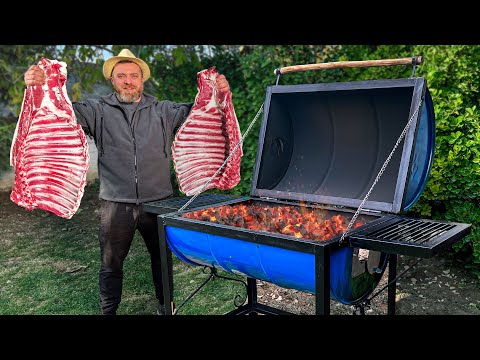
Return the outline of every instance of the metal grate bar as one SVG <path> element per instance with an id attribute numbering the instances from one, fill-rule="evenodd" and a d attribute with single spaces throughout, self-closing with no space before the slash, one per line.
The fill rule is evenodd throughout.
<path id="1" fill-rule="evenodd" d="M 392 238 L 395 240 L 406 240 L 412 242 L 418 242 L 420 237 L 427 235 L 430 239 L 432 237 L 427 234 L 431 234 L 431 228 L 437 225 L 433 223 L 416 222 L 414 223 L 405 223 L 405 226 L 400 226 L 399 232 L 396 238 Z"/>
<path id="2" fill-rule="evenodd" d="M 454 228 L 454 226 L 447 224 L 434 224 L 431 228 L 429 233 L 426 233 L 421 236 L 417 242 L 421 244 L 427 242 L 433 238 L 434 238 Z"/>
<path id="3" fill-rule="evenodd" d="M 229 200 L 235 197 L 230 195 L 214 194 L 202 194 L 195 199 L 189 206 L 190 208 L 213 204 L 214 203 Z M 168 208 L 178 209 L 182 207 L 192 197 L 190 196 L 188 197 L 176 197 L 171 199 L 163 200 L 152 203 L 156 206 Z"/>
<path id="4" fill-rule="evenodd" d="M 392 239 L 395 235 L 399 233 L 399 231 L 398 230 L 400 226 L 405 231 L 409 231 L 409 229 L 407 223 L 406 225 L 404 220 L 401 220 L 401 221 L 394 224 L 378 230 L 373 232 L 372 232 L 371 236 L 373 236 L 377 238 L 387 238 Z"/>
<path id="5" fill-rule="evenodd" d="M 400 219 L 402 220 L 386 227 L 372 232 L 367 236 L 379 239 L 383 239 L 401 241 L 421 244 L 429 241 L 454 228 L 454 225 L 443 223 L 430 222 L 413 219 Z"/>

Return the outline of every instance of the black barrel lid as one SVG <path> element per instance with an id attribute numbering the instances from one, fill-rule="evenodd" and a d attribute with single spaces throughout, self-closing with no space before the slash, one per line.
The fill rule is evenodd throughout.
<path id="1" fill-rule="evenodd" d="M 252 196 L 303 201 L 357 208 L 363 200 L 410 118 L 415 115 L 406 135 L 399 145 L 380 179 L 362 208 L 367 209 L 397 213 L 404 209 L 405 192 L 410 174 L 418 123 L 426 90 L 426 82 L 424 78 L 378 80 L 316 84 L 270 86 L 267 90 L 251 191 Z M 430 159 L 433 148 L 423 150 Z M 434 147 L 434 141 L 428 141 L 430 147 Z M 430 161 L 423 166 L 432 166 Z"/>

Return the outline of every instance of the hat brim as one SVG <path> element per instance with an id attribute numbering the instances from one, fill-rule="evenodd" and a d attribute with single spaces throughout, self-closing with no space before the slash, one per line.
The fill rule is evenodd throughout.
<path id="1" fill-rule="evenodd" d="M 119 62 L 125 60 L 133 62 L 137 64 L 141 68 L 144 80 L 147 81 L 150 76 L 150 70 L 148 65 L 142 60 L 138 58 L 127 57 L 119 56 L 114 56 L 105 61 L 103 68 L 103 74 L 106 79 L 110 80 L 114 66 Z"/>

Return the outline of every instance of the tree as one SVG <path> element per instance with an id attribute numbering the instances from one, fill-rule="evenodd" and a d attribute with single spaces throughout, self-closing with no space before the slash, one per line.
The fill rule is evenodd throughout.
<path id="1" fill-rule="evenodd" d="M 6 102 L 11 113 L 18 117 L 23 99 L 25 86 L 23 75 L 30 65 L 38 63 L 42 57 L 64 61 L 67 65 L 67 70 L 76 76 L 67 78 L 67 86 L 70 90 L 70 95 L 73 100 L 80 100 L 82 91 L 91 91 L 95 83 L 102 78 L 101 69 L 101 65 L 103 61 L 103 52 L 112 50 L 105 46 L 99 45 L 95 46 L 81 45 L 13 45 L 0 47 L 0 95 L 0 99 Z M 73 78 L 75 78 L 75 82 L 71 82 Z"/>

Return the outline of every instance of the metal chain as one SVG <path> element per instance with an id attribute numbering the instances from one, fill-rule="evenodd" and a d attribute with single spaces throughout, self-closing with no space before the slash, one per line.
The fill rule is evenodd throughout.
<path id="1" fill-rule="evenodd" d="M 191 199 L 179 209 L 177 211 L 179 212 L 183 210 L 200 195 L 217 175 L 230 159 L 238 149 L 243 142 L 245 138 L 257 120 L 259 116 L 263 111 L 264 102 L 262 103 L 256 115 L 243 135 L 240 140 L 235 146 L 229 155 L 222 164 L 219 168 L 213 175 L 203 186 Z"/>
<path id="2" fill-rule="evenodd" d="M 349 223 L 346 230 L 341 236 L 340 243 L 343 242 L 346 235 L 348 233 L 355 222 L 365 203 L 369 197 L 375 186 L 383 174 L 395 151 L 406 134 L 412 122 L 419 110 L 423 102 L 423 96 L 422 98 L 413 114 L 406 125 L 392 150 L 384 163 L 381 168 L 378 174 L 371 187 L 352 218 Z"/>

